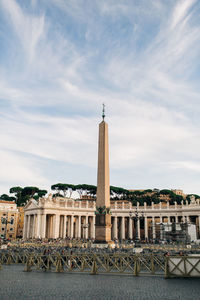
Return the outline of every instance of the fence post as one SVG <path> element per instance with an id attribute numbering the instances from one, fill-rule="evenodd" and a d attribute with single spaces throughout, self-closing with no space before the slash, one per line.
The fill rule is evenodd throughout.
<path id="1" fill-rule="evenodd" d="M 81 271 L 84 271 L 85 266 L 85 262 L 82 256 L 81 269 Z"/>
<path id="2" fill-rule="evenodd" d="M 11 256 L 10 252 L 9 252 L 6 264 L 9 265 L 10 265 L 12 260 L 11 261 Z"/>
<path id="3" fill-rule="evenodd" d="M 169 263 L 168 265 L 169 257 L 165 257 L 165 277 L 166 279 L 170 277 L 169 268 Z"/>
<path id="4" fill-rule="evenodd" d="M 47 261 L 47 270 L 51 270 L 51 263 L 49 255 L 48 254 Z"/>
<path id="5" fill-rule="evenodd" d="M 138 276 L 139 271 L 138 258 L 139 257 L 135 256 L 135 260 L 134 269 L 134 276 Z"/>
<path id="6" fill-rule="evenodd" d="M 154 256 L 155 255 L 151 254 L 151 273 L 154 274 L 155 274 L 155 269 L 154 260 Z"/>
<path id="7" fill-rule="evenodd" d="M 32 271 L 31 268 L 31 263 L 30 256 L 28 256 L 27 259 L 25 266 L 25 267 L 24 271 L 28 272 Z"/>
<path id="8" fill-rule="evenodd" d="M 97 267 L 96 258 L 94 254 L 93 259 L 92 268 L 91 275 L 97 275 Z"/>
<path id="9" fill-rule="evenodd" d="M 57 256 L 56 267 L 56 272 L 63 272 L 63 268 L 61 259 L 60 255 Z"/>

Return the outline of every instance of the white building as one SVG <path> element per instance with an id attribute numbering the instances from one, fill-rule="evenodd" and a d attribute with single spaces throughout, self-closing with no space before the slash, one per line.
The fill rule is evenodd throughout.
<path id="1" fill-rule="evenodd" d="M 32 199 L 27 204 L 24 208 L 24 228 L 23 237 L 24 239 L 35 238 L 67 238 L 65 237 L 81 239 L 79 238 L 94 239 L 95 237 L 95 217 L 96 205 L 95 201 L 87 200 L 78 200 L 58 197 L 53 198 L 51 194 L 46 198 L 40 198 L 38 203 Z M 124 200 L 116 201 L 111 201 L 112 239 L 131 239 L 135 236 L 136 226 L 135 221 L 130 215 L 130 211 L 135 215 L 136 208 L 140 217 L 137 221 L 138 235 L 141 240 L 156 239 L 156 226 L 152 226 L 157 223 L 186 222 L 195 224 L 196 231 L 198 238 L 200 233 L 200 201 L 193 198 L 190 204 L 170 205 L 167 203 L 152 204 L 150 207 L 146 205 L 134 207 L 130 202 Z"/>

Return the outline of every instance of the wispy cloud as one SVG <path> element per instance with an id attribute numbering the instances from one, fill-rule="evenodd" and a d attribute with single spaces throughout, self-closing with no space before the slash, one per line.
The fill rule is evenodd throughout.
<path id="1" fill-rule="evenodd" d="M 27 178 L 36 184 L 40 181 L 47 184 L 54 179 L 53 172 L 58 181 L 70 180 L 67 167 L 71 172 L 79 166 L 82 172 L 73 172 L 73 178 L 76 182 L 96 182 L 92 172 L 96 172 L 98 124 L 102 102 L 106 102 L 109 126 L 110 124 L 111 183 L 129 187 L 170 187 L 173 183 L 187 191 L 200 192 L 197 178 L 190 175 L 193 170 L 195 175 L 198 171 L 200 139 L 198 122 L 200 109 L 199 102 L 199 66 L 198 59 L 200 47 L 200 25 L 196 11 L 200 8 L 198 1 L 149 1 L 143 0 L 138 3 L 131 1 L 70 1 L 58 0 L 26 2 L 13 0 L 1 0 L 0 42 L 4 50 L 0 55 L 0 115 L 2 150 L 1 162 L 4 166 L 6 184 L 14 184 L 20 173 L 19 181 Z M 61 168 L 60 163 L 66 167 L 59 175 L 56 168 Z M 8 162 L 10 157 L 13 167 Z M 41 165 L 41 161 L 49 162 Z"/>
<path id="2" fill-rule="evenodd" d="M 22 10 L 16 1 L 12 0 L 8 1 L 4 0 L 2 0 L 2 5 L 4 9 L 8 16 L 8 20 L 10 20 L 10 22 L 20 41 L 24 50 L 24 54 L 28 56 L 28 60 L 32 61 L 35 55 L 36 48 L 39 42 L 43 37 L 45 35 L 44 28 L 44 21 L 45 23 L 44 15 L 39 16 L 35 16 L 30 14 L 24 14 Z"/>

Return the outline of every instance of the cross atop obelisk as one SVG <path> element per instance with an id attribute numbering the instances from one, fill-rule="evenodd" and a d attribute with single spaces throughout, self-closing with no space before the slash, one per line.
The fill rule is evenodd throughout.
<path id="1" fill-rule="evenodd" d="M 104 121 L 105 115 L 105 106 L 103 103 L 102 121 L 99 125 L 99 133 L 98 156 L 98 161 L 97 184 L 97 192 L 96 209 L 97 207 L 96 214 L 96 225 L 95 236 L 96 242 L 107 243 L 111 243 L 111 225 L 110 202 L 110 190 L 109 167 L 109 156 L 108 133 L 108 124 Z"/>
<path id="2" fill-rule="evenodd" d="M 103 103 L 102 117 L 102 118 L 104 122 L 105 114 L 105 104 Z"/>

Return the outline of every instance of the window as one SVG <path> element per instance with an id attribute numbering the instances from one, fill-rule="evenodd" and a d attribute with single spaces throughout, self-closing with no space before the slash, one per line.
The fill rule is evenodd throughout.
<path id="1" fill-rule="evenodd" d="M 10 228 L 10 231 L 13 231 L 13 228 Z"/>

